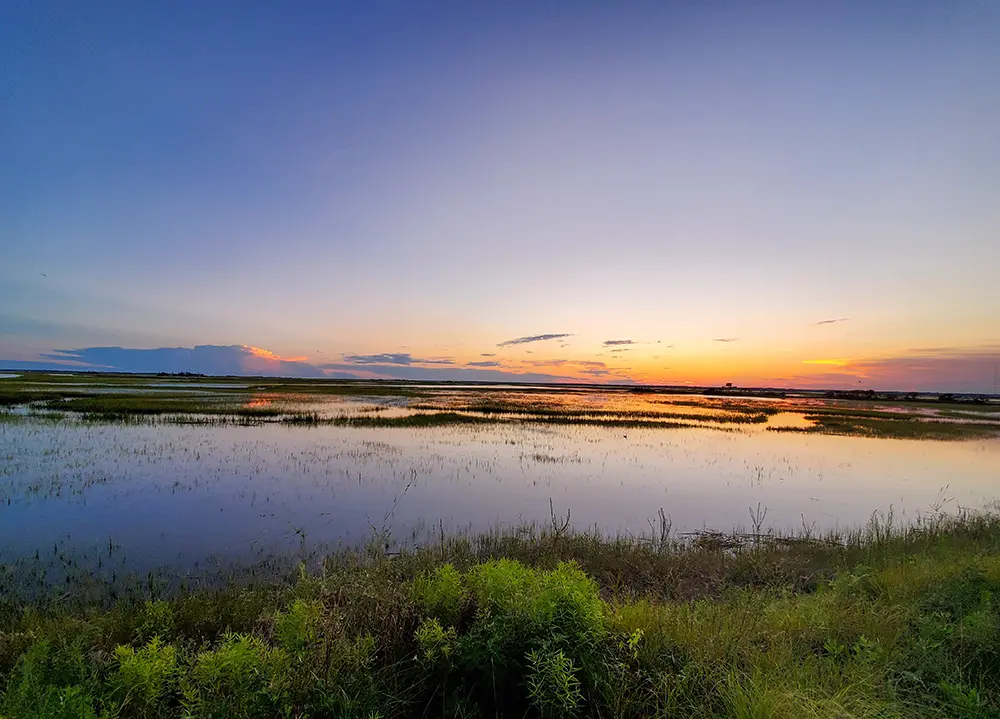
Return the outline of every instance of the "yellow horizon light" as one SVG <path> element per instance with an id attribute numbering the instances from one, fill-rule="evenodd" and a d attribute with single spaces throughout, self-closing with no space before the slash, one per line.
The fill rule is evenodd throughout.
<path id="1" fill-rule="evenodd" d="M 801 364 L 831 366 L 842 367 L 848 365 L 851 361 L 846 359 L 833 358 L 831 359 L 823 359 L 803 360 Z"/>

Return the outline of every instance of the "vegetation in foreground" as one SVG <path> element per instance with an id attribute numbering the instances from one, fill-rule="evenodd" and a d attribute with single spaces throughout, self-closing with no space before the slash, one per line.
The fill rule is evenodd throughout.
<path id="1" fill-rule="evenodd" d="M 556 522 L 544 532 L 442 538 L 435 546 L 388 557 L 380 545 L 330 558 L 322 569 L 286 583 L 246 584 L 87 605 L 68 594 L 25 605 L 7 599 L 0 618 L 1 717 L 734 717 L 1000 717 L 1000 515 L 966 514 L 899 529 L 882 520 L 849 535 L 785 537 L 710 534 L 677 540 L 664 522 L 655 539 L 611 539 L 568 532 Z"/>

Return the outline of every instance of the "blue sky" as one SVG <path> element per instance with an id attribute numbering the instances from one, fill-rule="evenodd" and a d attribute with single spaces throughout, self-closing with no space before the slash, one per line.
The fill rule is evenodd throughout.
<path id="1" fill-rule="evenodd" d="M 309 366 L 351 365 L 351 356 L 404 354 L 433 363 L 386 364 L 388 374 L 484 371 L 612 380 L 942 386 L 984 390 L 1000 357 L 1000 240 L 1000 42 L 1000 5 L 986 2 L 424 3 L 12 2 L 0 5 L 0 153 L 0 364 L 43 363 L 89 348 L 256 347 Z M 564 338 L 498 347 L 512 338 L 566 334 Z"/>

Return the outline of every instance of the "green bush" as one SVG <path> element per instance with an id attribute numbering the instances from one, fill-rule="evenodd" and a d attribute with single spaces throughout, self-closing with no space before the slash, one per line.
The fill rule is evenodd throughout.
<path id="1" fill-rule="evenodd" d="M 449 565 L 414 582 L 414 596 L 419 608 L 427 614 L 415 633 L 423 664 L 440 666 L 443 659 L 459 673 L 458 681 L 485 705 L 497 700 L 512 713 L 533 706 L 547 716 L 577 710 L 584 702 L 584 688 L 594 689 L 599 681 L 606 629 L 606 608 L 596 583 L 574 564 L 565 562 L 548 571 L 529 568 L 514 560 L 502 559 L 478 564 L 463 576 Z M 475 609 L 470 619 L 458 627 L 441 625 L 460 616 L 465 603 Z"/>
<path id="2" fill-rule="evenodd" d="M 160 600 L 158 601 L 147 601 L 144 606 L 137 634 L 140 641 L 147 641 L 155 637 L 167 639 L 173 636 L 174 628 L 174 615 L 172 605 L 168 602 Z"/>
<path id="3" fill-rule="evenodd" d="M 92 682 L 87 660 L 79 644 L 57 646 L 48 640 L 41 640 L 34 643 L 19 660 L 16 673 L 11 677 L 1 704 L 0 716 L 13 718 L 22 717 L 36 717 L 40 719 L 96 719 L 95 703 L 87 688 Z"/>
<path id="4" fill-rule="evenodd" d="M 443 628 L 437 618 L 433 617 L 422 620 L 415 634 L 423 661 L 432 666 L 441 662 L 447 662 L 454 653 L 455 647 L 456 631 L 454 627 Z"/>
<path id="5" fill-rule="evenodd" d="M 413 581 L 413 592 L 414 600 L 418 608 L 424 615 L 436 618 L 447 624 L 457 624 L 466 598 L 461 575 L 452 564 L 445 564 L 431 573 L 422 575 Z"/>
<path id="6" fill-rule="evenodd" d="M 278 613 L 275 622 L 275 634 L 280 646 L 291 652 L 297 652 L 303 650 L 316 641 L 322 606 L 319 602 L 297 599 L 287 611 Z"/>
<path id="7" fill-rule="evenodd" d="M 182 683 L 184 707 L 192 716 L 207 719 L 271 717 L 279 713 L 287 697 L 289 681 L 289 663 L 287 654 L 280 648 L 269 648 L 260 638 L 239 634 L 229 634 L 218 648 L 202 652 L 196 657 L 194 664 Z"/>
<path id="8" fill-rule="evenodd" d="M 529 652 L 527 656 L 529 667 L 527 677 L 528 697 L 543 717 L 563 717 L 577 715 L 583 700 L 580 683 L 576 675 L 578 670 L 562 650 L 540 649 Z"/>
<path id="9" fill-rule="evenodd" d="M 118 663 L 118 670 L 112 681 L 115 695 L 124 716 L 153 717 L 164 715 L 165 699 L 175 688 L 178 671 L 177 652 L 173 645 L 165 644 L 155 636 L 147 645 L 137 650 L 130 646 L 120 646 L 115 649 L 115 657 Z"/>

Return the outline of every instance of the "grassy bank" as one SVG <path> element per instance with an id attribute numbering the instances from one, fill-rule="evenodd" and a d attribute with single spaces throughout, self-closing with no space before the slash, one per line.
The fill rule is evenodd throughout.
<path id="1" fill-rule="evenodd" d="M 8 598 L 0 615 L 0 716 L 9 717 L 450 717 L 541 716 L 644 717 L 1000 717 L 1000 517 L 983 514 L 937 519 L 903 529 L 881 520 L 845 535 L 783 537 L 710 533 L 675 539 L 664 521 L 652 537 L 611 539 L 565 531 L 555 518 L 547 530 L 441 538 L 431 547 L 388 556 L 381 545 L 330 556 L 321 568 L 288 581 L 269 581 L 89 603 L 66 592 L 41 603 L 19 604 Z"/>

